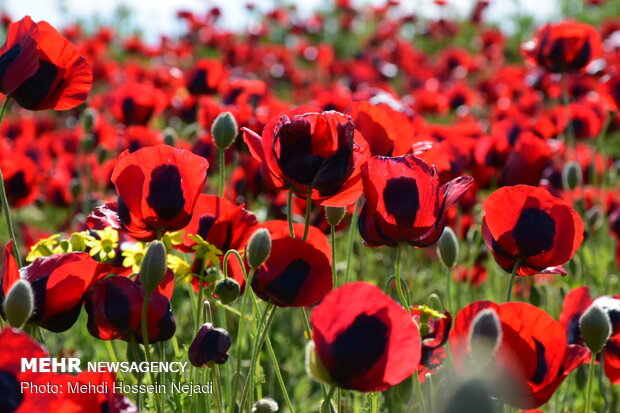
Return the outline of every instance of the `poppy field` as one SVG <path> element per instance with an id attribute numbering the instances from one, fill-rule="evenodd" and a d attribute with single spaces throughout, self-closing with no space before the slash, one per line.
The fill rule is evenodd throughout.
<path id="1" fill-rule="evenodd" d="M 435 0 L 435 18 L 405 12 L 405 0 L 363 6 L 348 0 L 334 0 L 309 16 L 281 5 L 265 12 L 249 1 L 245 9 L 252 22 L 242 29 L 225 28 L 219 7 L 176 13 L 184 32 L 150 42 L 118 26 L 75 24 L 59 27 L 24 16 L 0 15 L 3 45 L 0 51 L 0 246 L 3 252 L 0 276 L 0 413 L 50 412 L 333 413 L 620 413 L 620 3 L 609 0 L 558 1 L 562 17 L 550 23 L 536 23 L 534 17 L 516 13 L 510 31 L 486 20 L 491 0 L 476 0 L 467 14 L 457 14 L 450 1 Z"/>

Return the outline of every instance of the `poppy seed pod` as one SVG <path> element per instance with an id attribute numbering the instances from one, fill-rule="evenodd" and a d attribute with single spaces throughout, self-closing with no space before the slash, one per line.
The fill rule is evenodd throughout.
<path id="1" fill-rule="evenodd" d="M 20 279 L 14 283 L 8 292 L 4 302 L 4 312 L 9 323 L 12 327 L 20 328 L 27 322 L 31 315 L 34 307 L 34 303 L 33 292 L 30 284 L 27 280 Z"/>
<path id="2" fill-rule="evenodd" d="M 205 323 L 199 330 L 190 347 L 188 354 L 191 364 L 197 367 L 201 367 L 205 365 L 212 365 L 213 363 L 222 364 L 226 362 L 229 356 L 227 352 L 232 343 L 231 337 L 227 331 L 221 328 L 215 328 L 209 323 Z"/>
<path id="3" fill-rule="evenodd" d="M 162 281 L 166 272 L 167 266 L 166 260 L 167 258 L 167 253 L 164 244 L 160 241 L 153 241 L 150 245 L 143 259 L 140 269 L 140 279 L 144 288 L 147 293 L 154 291 Z"/>
<path id="4" fill-rule="evenodd" d="M 445 227 L 443 232 L 437 244 L 437 252 L 439 257 L 444 265 L 448 268 L 452 268 L 456 263 L 458 259 L 459 253 L 459 245 L 457 237 L 453 230 L 449 227 Z"/>
<path id="5" fill-rule="evenodd" d="M 247 263 L 253 268 L 258 268 L 268 259 L 271 252 L 271 237 L 269 231 L 264 228 L 260 228 L 253 233 L 248 242 L 246 250 Z"/>
<path id="6" fill-rule="evenodd" d="M 238 282 L 231 278 L 227 278 L 217 282 L 214 289 L 214 294 L 218 297 L 222 304 L 228 304 L 236 300 L 240 293 L 240 286 Z"/>
<path id="7" fill-rule="evenodd" d="M 271 398 L 262 398 L 255 403 L 252 409 L 251 413 L 274 413 L 278 411 L 279 407 L 277 402 Z"/>
<path id="8" fill-rule="evenodd" d="M 335 226 L 339 224 L 342 220 L 346 214 L 346 208 L 342 207 L 335 207 L 325 206 L 325 215 L 326 219 L 330 226 Z"/>
<path id="9" fill-rule="evenodd" d="M 594 353 L 597 354 L 602 351 L 610 337 L 612 328 L 611 327 L 611 322 L 608 314 L 597 305 L 592 305 L 584 312 L 579 321 L 579 326 L 582 338 L 587 347 Z"/>
<path id="10" fill-rule="evenodd" d="M 238 126 L 235 118 L 231 112 L 226 111 L 219 114 L 213 122 L 211 129 L 211 133 L 216 146 L 220 149 L 227 149 L 233 144 L 238 133 Z"/>
<path id="11" fill-rule="evenodd" d="M 578 162 L 568 162 L 564 167 L 562 173 L 562 182 L 564 190 L 573 190 L 582 185 L 582 180 L 583 180 L 581 167 Z"/>

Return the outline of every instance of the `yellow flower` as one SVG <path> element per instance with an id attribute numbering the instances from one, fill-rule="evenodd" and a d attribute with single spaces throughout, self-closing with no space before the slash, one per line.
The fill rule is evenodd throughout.
<path id="1" fill-rule="evenodd" d="M 434 318 L 447 318 L 447 316 L 440 312 L 426 305 L 416 305 L 418 306 L 413 306 L 412 308 L 421 312 L 425 315 L 430 316 Z"/>
<path id="2" fill-rule="evenodd" d="M 210 261 L 212 264 L 219 263 L 219 257 L 224 253 L 215 246 L 211 244 L 206 241 L 199 235 L 192 234 L 188 237 L 196 243 L 192 248 L 195 251 L 198 258 L 202 258 L 206 261 Z"/>
<path id="3" fill-rule="evenodd" d="M 172 250 L 174 246 L 179 245 L 183 242 L 184 231 L 180 230 L 182 231 L 167 232 L 161 237 L 161 241 L 163 242 L 166 247 L 167 252 L 168 251 Z"/>
<path id="4" fill-rule="evenodd" d="M 176 255 L 168 254 L 167 259 L 167 265 L 174 273 L 176 277 L 183 277 L 187 281 L 191 280 L 193 275 L 191 272 L 191 265 L 186 261 L 182 258 Z"/>
<path id="5" fill-rule="evenodd" d="M 43 239 L 39 241 L 31 247 L 31 250 L 27 256 L 26 259 L 27 262 L 32 262 L 36 260 L 36 258 L 42 257 L 46 257 L 54 254 L 56 249 L 58 245 L 58 238 L 60 238 L 60 234 L 55 234 L 47 238 Z"/>
<path id="6" fill-rule="evenodd" d="M 72 233 L 69 242 L 71 247 L 71 251 L 82 251 L 80 252 L 86 251 L 89 246 L 95 241 L 94 237 L 90 235 L 88 231 L 84 231 L 80 232 L 76 232 Z"/>
<path id="7" fill-rule="evenodd" d="M 118 233 L 114 228 L 108 227 L 103 230 L 97 231 L 96 232 L 100 239 L 95 239 L 91 241 L 89 246 L 91 247 L 89 254 L 94 257 L 98 255 L 101 261 L 113 260 L 116 255 L 115 249 L 118 247 L 119 237 Z"/>
<path id="8" fill-rule="evenodd" d="M 134 273 L 138 273 L 143 259 L 146 252 L 146 244 L 142 242 L 137 242 L 131 246 L 124 249 L 122 255 L 124 258 L 122 265 L 125 267 L 130 267 Z"/>

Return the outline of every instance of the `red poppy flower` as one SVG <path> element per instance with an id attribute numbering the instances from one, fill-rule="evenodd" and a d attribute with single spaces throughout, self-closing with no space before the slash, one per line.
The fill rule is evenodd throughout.
<path id="1" fill-rule="evenodd" d="M 537 185 L 541 178 L 544 170 L 551 162 L 551 158 L 552 150 L 548 142 L 535 135 L 533 132 L 527 131 L 520 135 L 512 150 L 509 154 L 502 173 L 500 177 L 500 185 L 513 185 L 522 184 L 531 185 Z"/>
<path id="2" fill-rule="evenodd" d="M 394 247 L 400 242 L 406 242 L 414 246 L 423 247 L 431 245 L 440 237 L 444 227 L 448 208 L 456 203 L 474 181 L 471 177 L 459 177 L 441 186 L 436 169 L 414 155 L 406 155 L 392 158 L 377 156 L 370 159 L 362 168 L 365 201 L 358 222 L 359 229 L 366 245 L 373 246 L 387 245 Z"/>
<path id="3" fill-rule="evenodd" d="M 228 76 L 226 70 L 220 62 L 210 59 L 201 59 L 186 73 L 185 78 L 186 86 L 189 92 L 194 95 L 213 94 L 222 89 Z"/>
<path id="4" fill-rule="evenodd" d="M 188 351 L 188 356 L 193 366 L 200 367 L 204 366 L 205 364 L 210 365 L 214 363 L 218 364 L 222 364 L 226 362 L 229 356 L 228 351 L 232 343 L 231 337 L 227 331 L 221 328 L 215 328 L 211 323 L 204 323 L 201 327 L 192 342 Z"/>
<path id="5" fill-rule="evenodd" d="M 4 183 L 7 196 L 10 206 L 20 207 L 31 204 L 35 200 L 39 193 L 37 186 L 38 181 L 37 166 L 29 157 L 18 153 L 16 153 L 1 160 L 0 165 L 4 179 Z"/>
<path id="6" fill-rule="evenodd" d="M 245 140 L 253 157 L 262 164 L 263 175 L 272 188 L 280 189 L 291 186 L 299 197 L 305 198 L 310 188 L 312 191 L 312 200 L 323 205 L 338 206 L 347 206 L 356 202 L 362 191 L 360 167 L 367 159 L 369 154 L 368 145 L 360 133 L 355 130 L 351 118 L 338 112 L 316 112 L 312 107 L 301 107 L 271 119 L 263 129 L 262 137 L 247 128 L 243 128 Z"/>
<path id="7" fill-rule="evenodd" d="M 36 23 L 27 15 L 21 21 L 9 25 L 6 44 L 0 49 L 0 92 L 12 97 L 20 106 L 30 110 L 43 110 L 47 109 L 64 110 L 73 108 L 81 104 L 86 100 L 92 84 L 92 72 L 89 64 L 78 52 L 75 46 L 60 34 L 48 23 L 44 21 Z"/>
<path id="8" fill-rule="evenodd" d="M 363 282 L 356 282 L 347 284 L 329 293 L 311 314 L 312 337 L 317 355 L 333 382 L 343 388 L 366 392 L 373 391 L 383 391 L 401 382 L 413 374 L 418 366 L 421 356 L 420 334 L 410 314 L 378 288 Z"/>
<path id="9" fill-rule="evenodd" d="M 53 403 L 56 395 L 52 393 L 33 393 L 30 386 L 25 386 L 22 392 L 21 383 L 29 383 L 40 385 L 50 382 L 53 376 L 51 373 L 33 372 L 27 369 L 22 372 L 21 363 L 22 358 L 45 358 L 49 357 L 46 350 L 38 343 L 21 331 L 9 327 L 0 331 L 0 378 L 0 408 L 1 412 L 18 413 L 48 411 L 48 407 Z"/>
<path id="10" fill-rule="evenodd" d="M 88 291 L 85 298 L 85 308 L 88 315 L 87 328 L 91 335 L 102 340 L 120 339 L 131 342 L 132 335 L 138 343 L 142 343 L 141 317 L 145 291 L 139 284 L 126 277 L 118 276 L 112 276 L 96 282 Z M 169 299 L 155 290 L 150 296 L 147 316 L 149 343 L 153 343 L 168 340 L 173 336 L 176 330 L 176 323 L 171 311 Z"/>
<path id="11" fill-rule="evenodd" d="M 565 378 L 589 356 L 587 348 L 577 345 L 566 345 L 566 332 L 563 326 L 542 310 L 528 303 L 508 303 L 499 305 L 489 301 L 477 301 L 460 310 L 454 321 L 454 327 L 450 334 L 450 348 L 453 354 L 455 370 L 460 374 L 467 374 L 484 367 L 484 376 L 501 398 L 514 407 L 523 408 L 534 408 L 546 403 Z M 491 365 L 480 365 L 481 361 L 471 352 L 476 340 L 485 340 L 490 346 L 484 356 Z"/>
<path id="12" fill-rule="evenodd" d="M 185 233 L 181 249 L 186 252 L 191 252 L 194 242 L 187 235 L 194 234 L 199 235 L 208 242 L 224 252 L 233 249 L 239 250 L 244 249 L 250 236 L 258 226 L 258 221 L 252 212 L 245 209 L 243 205 L 235 205 L 226 199 L 214 195 L 200 194 L 196 203 L 191 221 L 182 229 Z"/>
<path id="13" fill-rule="evenodd" d="M 503 187 L 496 191 L 483 204 L 485 214 L 482 225 L 482 234 L 485 242 L 498 264 L 507 272 L 511 272 L 516 260 L 521 261 L 516 274 L 526 276 L 540 273 L 567 274 L 561 265 L 570 260 L 583 241 L 584 229 L 580 216 L 573 208 L 564 201 L 553 196 L 546 189 L 522 185 Z"/>
<path id="14" fill-rule="evenodd" d="M 368 102 L 363 101 L 354 103 L 350 113 L 354 121 L 355 128 L 360 131 L 368 143 L 370 148 L 371 156 L 379 155 L 386 156 L 396 156 L 405 154 L 411 152 L 412 146 L 413 126 L 405 114 L 392 109 L 389 105 L 383 103 L 375 105 Z"/>
<path id="15" fill-rule="evenodd" d="M 99 229 L 110 226 L 126 232 L 136 239 L 148 241 L 154 239 L 159 231 L 172 231 L 182 229 L 190 222 L 196 201 L 206 182 L 208 164 L 207 160 L 186 150 L 176 149 L 166 145 L 159 145 L 138 150 L 132 154 L 126 151 L 121 154 L 113 172 L 111 179 L 117 190 L 118 202 L 106 204 L 95 209 L 87 219 L 87 224 L 90 228 Z"/>
<path id="16" fill-rule="evenodd" d="M 76 322 L 82 307 L 83 297 L 88 288 L 97 280 L 105 276 L 109 271 L 109 266 L 95 261 L 86 253 L 64 253 L 38 258 L 31 264 L 19 270 L 22 278 L 30 282 L 34 296 L 34 310 L 29 322 L 54 332 L 66 331 Z"/>
<path id="17" fill-rule="evenodd" d="M 118 121 L 126 125 L 146 125 L 152 117 L 160 113 L 166 107 L 167 103 L 166 97 L 164 93 L 158 89 L 146 83 L 128 83 L 123 85 L 113 92 L 114 103 L 112 107 L 113 112 Z"/>
<path id="18" fill-rule="evenodd" d="M 69 383 L 71 386 L 80 385 L 87 385 L 98 386 L 104 384 L 108 392 L 65 392 L 58 395 L 57 407 L 54 410 L 60 413 L 76 412 L 100 412 L 123 413 L 132 413 L 137 412 L 137 408 L 130 399 L 120 393 L 115 393 L 116 378 L 115 373 L 109 372 L 98 372 L 84 371 L 75 376 L 68 374 L 56 374 L 52 375 L 51 383 L 60 386 L 64 389 L 68 389 Z M 80 407 L 76 411 L 76 406 Z"/>
<path id="19" fill-rule="evenodd" d="M 595 305 L 604 310 L 609 316 L 612 326 L 612 333 L 602 352 L 605 373 L 610 380 L 612 384 L 620 384 L 620 295 L 611 296 L 609 295 L 600 296 L 593 300 L 590 295 L 588 286 L 582 286 L 574 289 L 565 296 L 560 321 L 567 331 L 567 340 L 568 344 L 576 344 L 583 345 L 579 324 L 579 320 L 584 312 L 591 306 Z"/>
<path id="20" fill-rule="evenodd" d="M 447 351 L 444 347 L 448 339 L 450 330 L 452 323 L 452 318 L 451 313 L 444 311 L 445 318 L 437 318 L 431 317 L 428 321 L 428 332 L 422 337 L 421 346 L 421 359 L 417 371 L 419 379 L 423 383 L 426 379 L 426 374 L 433 374 L 441 367 L 447 355 Z M 416 324 L 420 326 L 420 320 L 422 313 L 420 310 L 412 309 L 411 313 Z"/>
<path id="21" fill-rule="evenodd" d="M 578 71 L 584 68 L 602 53 L 601 37 L 595 28 L 587 24 L 567 21 L 556 24 L 547 24 L 540 28 L 533 40 L 523 45 L 523 51 L 527 59 L 553 73 L 560 73 Z"/>
<path id="22" fill-rule="evenodd" d="M 266 301 L 270 301 L 280 307 L 297 307 L 313 305 L 320 301 L 332 288 L 331 247 L 327 238 L 318 228 L 310 227 L 306 241 L 301 240 L 305 226 L 301 224 L 294 224 L 295 238 L 290 238 L 286 221 L 277 221 L 270 224 L 265 225 L 270 231 L 272 239 L 272 247 L 270 255 L 265 264 L 257 270 L 252 281 L 252 288 L 258 297 Z"/>

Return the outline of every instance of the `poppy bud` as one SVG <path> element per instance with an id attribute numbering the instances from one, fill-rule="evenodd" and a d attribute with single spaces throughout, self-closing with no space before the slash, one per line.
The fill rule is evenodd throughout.
<path id="1" fill-rule="evenodd" d="M 81 142 L 82 150 L 86 153 L 91 153 L 96 146 L 96 137 L 91 133 L 86 133 L 83 137 Z"/>
<path id="2" fill-rule="evenodd" d="M 154 241 L 149 246 L 147 251 L 144 256 L 140 270 L 140 279 L 144 288 L 147 293 L 154 291 L 162 281 L 166 272 L 167 266 L 166 260 L 167 256 L 165 245 L 160 241 Z"/>
<path id="3" fill-rule="evenodd" d="M 177 141 L 179 137 L 179 136 L 175 129 L 174 129 L 170 127 L 166 127 L 163 131 L 162 133 L 163 137 L 163 140 L 165 144 L 170 146 L 174 146 L 175 141 Z"/>
<path id="4" fill-rule="evenodd" d="M 273 413 L 277 412 L 279 407 L 277 402 L 271 398 L 262 398 L 255 403 L 252 409 L 251 413 Z"/>
<path id="5" fill-rule="evenodd" d="M 7 319 L 10 325 L 17 328 L 20 328 L 27 322 L 31 315 L 34 307 L 33 300 L 33 292 L 30 284 L 27 280 L 20 279 L 15 282 L 8 292 L 4 302 L 4 311 Z"/>
<path id="6" fill-rule="evenodd" d="M 253 233 L 248 242 L 246 250 L 247 263 L 253 268 L 258 268 L 268 259 L 271 251 L 271 237 L 269 231 L 264 228 L 260 228 Z"/>
<path id="7" fill-rule="evenodd" d="M 227 331 L 221 328 L 215 328 L 209 323 L 205 323 L 199 330 L 190 347 L 188 354 L 191 364 L 197 367 L 201 367 L 206 364 L 210 366 L 214 363 L 218 364 L 222 364 L 226 362 L 229 356 L 227 352 L 232 343 L 231 337 Z"/>
<path id="8" fill-rule="evenodd" d="M 583 180 L 581 166 L 576 162 L 568 162 L 564 167 L 562 173 L 562 182 L 564 190 L 573 190 L 581 185 Z"/>
<path id="9" fill-rule="evenodd" d="M 472 323 L 469 340 L 469 347 L 471 360 L 477 365 L 481 367 L 487 366 L 492 360 L 502 340 L 502 332 L 499 318 L 495 310 L 491 309 L 484 309 L 477 314 Z"/>
<path id="10" fill-rule="evenodd" d="M 612 328 L 608 313 L 606 312 L 597 305 L 591 305 L 584 313 L 579 320 L 579 324 L 581 335 L 585 344 L 592 352 L 596 354 L 602 351 L 602 350 L 609 340 Z"/>
<path id="11" fill-rule="evenodd" d="M 458 259 L 459 251 L 459 245 L 458 240 L 453 230 L 449 227 L 445 227 L 443 232 L 437 244 L 437 252 L 439 257 L 444 265 L 448 268 L 452 268 L 456 263 Z"/>
<path id="12" fill-rule="evenodd" d="M 305 361 L 305 365 L 307 374 L 314 378 L 315 380 L 326 383 L 332 383 L 332 379 L 324 365 L 318 356 L 315 350 L 315 345 L 313 341 L 309 341 L 306 346 Z"/>
<path id="13" fill-rule="evenodd" d="M 238 282 L 231 278 L 227 278 L 217 282 L 214 289 L 214 294 L 218 297 L 222 304 L 228 304 L 236 300 L 240 293 L 240 286 Z"/>
<path id="14" fill-rule="evenodd" d="M 88 134 L 92 132 L 94 125 L 97 121 L 98 117 L 98 114 L 96 110 L 92 108 L 88 108 L 84 110 L 84 111 L 81 117 L 82 125 L 84 132 Z"/>
<path id="15" fill-rule="evenodd" d="M 327 221 L 331 226 L 335 226 L 339 224 L 345 216 L 346 212 L 346 208 L 342 207 L 335 207 L 325 206 L 325 216 Z"/>
<path id="16" fill-rule="evenodd" d="M 216 146 L 220 149 L 227 149 L 233 144 L 238 132 L 238 126 L 233 114 L 227 111 L 219 114 L 214 120 L 211 128 L 211 132 Z"/>

